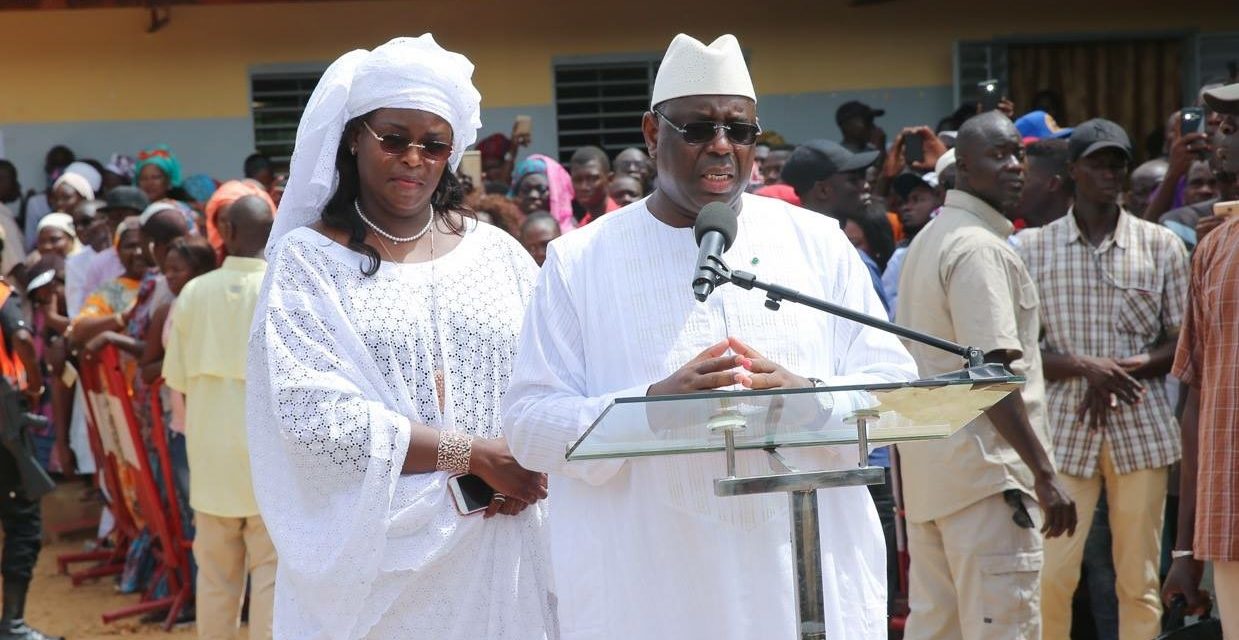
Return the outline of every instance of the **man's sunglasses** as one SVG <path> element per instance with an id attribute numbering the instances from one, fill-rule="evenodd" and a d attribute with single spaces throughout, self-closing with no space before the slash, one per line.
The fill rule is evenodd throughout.
<path id="1" fill-rule="evenodd" d="M 724 131 L 729 142 L 738 145 L 753 145 L 761 131 L 760 125 L 755 123 L 736 122 L 722 123 L 707 121 L 690 122 L 683 125 L 677 125 L 661 112 L 654 109 L 654 113 L 680 134 L 687 144 L 704 144 L 713 141 L 716 137 L 719 130 Z"/>
<path id="2" fill-rule="evenodd" d="M 437 162 L 447 160 L 451 155 L 453 148 L 451 143 L 431 140 L 421 143 L 417 143 L 405 136 L 393 133 L 379 136 L 364 119 L 362 122 L 367 131 L 376 139 L 380 148 L 384 153 L 395 156 L 402 156 L 411 148 L 417 148 L 424 159 Z"/>

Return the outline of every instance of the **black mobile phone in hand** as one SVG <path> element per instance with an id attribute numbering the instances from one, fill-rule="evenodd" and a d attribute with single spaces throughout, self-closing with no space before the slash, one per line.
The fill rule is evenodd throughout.
<path id="1" fill-rule="evenodd" d="M 912 166 L 916 163 L 921 163 L 924 159 L 923 137 L 915 133 L 904 138 L 904 151 L 905 161 L 908 166 Z"/>
<path id="2" fill-rule="evenodd" d="M 1205 125 L 1203 108 L 1195 107 L 1185 107 L 1180 112 L 1180 135 L 1182 136 L 1194 133 L 1200 133 L 1205 131 Z"/>
<path id="3" fill-rule="evenodd" d="M 1000 81 L 996 79 L 990 79 L 978 83 L 982 111 L 991 111 L 997 109 L 1003 96 L 1003 90 Z"/>
<path id="4" fill-rule="evenodd" d="M 448 487 L 457 510 L 462 515 L 468 515 L 484 511 L 494 498 L 495 492 L 485 481 L 478 476 L 473 474 L 451 476 L 448 481 Z"/>

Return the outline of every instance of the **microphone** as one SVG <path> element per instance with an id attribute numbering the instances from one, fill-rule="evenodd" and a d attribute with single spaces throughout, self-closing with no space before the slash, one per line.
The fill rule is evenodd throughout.
<path id="1" fill-rule="evenodd" d="M 730 248 L 736 236 L 738 224 L 737 214 L 729 205 L 719 202 L 713 202 L 706 205 L 700 210 L 694 225 L 694 232 L 699 251 L 696 270 L 692 285 L 695 298 L 700 302 L 704 302 L 713 291 L 716 284 L 716 271 L 723 253 Z"/>

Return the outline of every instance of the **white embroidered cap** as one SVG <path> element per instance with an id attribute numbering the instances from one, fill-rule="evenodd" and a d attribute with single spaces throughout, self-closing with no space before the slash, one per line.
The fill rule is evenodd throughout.
<path id="1" fill-rule="evenodd" d="M 178 207 L 170 201 L 162 200 L 149 204 L 139 216 L 139 224 L 145 226 L 147 222 L 157 214 L 163 211 L 177 211 Z"/>
<path id="2" fill-rule="evenodd" d="M 935 175 L 940 175 L 947 169 L 954 165 L 956 161 L 955 149 L 953 148 L 941 155 L 936 163 L 934 171 Z"/>
<path id="3" fill-rule="evenodd" d="M 756 101 L 756 93 L 738 40 L 731 34 L 722 35 L 707 46 L 697 39 L 681 33 L 673 39 L 662 61 L 655 81 L 651 99 L 651 108 L 667 100 L 691 95 L 731 95 L 747 97 Z"/>

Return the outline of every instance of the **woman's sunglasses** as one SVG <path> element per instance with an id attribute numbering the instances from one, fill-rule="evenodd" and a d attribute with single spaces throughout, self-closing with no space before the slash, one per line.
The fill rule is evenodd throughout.
<path id="1" fill-rule="evenodd" d="M 716 137 L 719 130 L 725 131 L 727 140 L 737 145 L 753 145 L 761 131 L 760 125 L 753 123 L 738 122 L 722 123 L 707 121 L 692 122 L 679 126 L 656 109 L 654 113 L 680 134 L 687 144 L 704 144 L 713 141 Z"/>
<path id="2" fill-rule="evenodd" d="M 375 132 L 367 122 L 363 120 L 362 122 L 367 131 L 376 139 L 380 148 L 384 153 L 395 156 L 402 156 L 411 148 L 417 148 L 424 159 L 437 162 L 447 160 L 451 155 L 453 148 L 451 143 L 431 140 L 421 143 L 417 143 L 405 136 L 397 134 L 387 134 L 381 136 Z"/>

